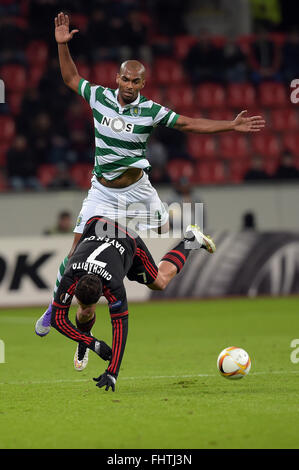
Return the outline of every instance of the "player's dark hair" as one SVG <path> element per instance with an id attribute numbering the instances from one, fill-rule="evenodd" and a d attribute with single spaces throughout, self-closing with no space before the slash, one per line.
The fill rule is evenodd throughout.
<path id="1" fill-rule="evenodd" d="M 81 277 L 76 286 L 74 294 L 76 297 L 82 304 L 87 305 L 96 304 L 102 294 L 102 283 L 99 277 L 92 274 L 88 274 Z"/>

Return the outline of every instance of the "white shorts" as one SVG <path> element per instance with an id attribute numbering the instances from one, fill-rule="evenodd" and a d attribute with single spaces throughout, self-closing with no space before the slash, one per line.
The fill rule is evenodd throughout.
<path id="1" fill-rule="evenodd" d="M 137 225 L 130 227 L 138 230 L 155 229 L 164 225 L 168 222 L 169 216 L 168 212 L 159 197 L 157 192 L 152 186 L 146 173 L 144 173 L 141 179 L 135 183 L 127 187 L 118 189 L 103 186 L 94 175 L 91 181 L 92 184 L 87 196 L 84 201 L 74 229 L 74 233 L 82 233 L 87 220 L 93 216 L 98 215 L 105 216 L 126 225 L 129 220 L 135 224 L 135 220 Z"/>

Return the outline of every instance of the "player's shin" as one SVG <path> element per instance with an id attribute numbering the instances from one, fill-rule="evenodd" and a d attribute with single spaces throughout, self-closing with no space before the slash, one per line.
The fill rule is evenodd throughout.
<path id="1" fill-rule="evenodd" d="M 161 261 L 167 261 L 173 264 L 177 269 L 177 273 L 179 273 L 182 269 L 190 253 L 190 249 L 186 249 L 185 244 L 185 240 L 182 240 L 179 244 L 174 247 L 174 248 L 164 255 Z"/>

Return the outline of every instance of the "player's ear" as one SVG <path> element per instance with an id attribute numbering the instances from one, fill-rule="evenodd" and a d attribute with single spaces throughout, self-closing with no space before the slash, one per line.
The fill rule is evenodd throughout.
<path id="1" fill-rule="evenodd" d="M 146 83 L 145 78 L 142 83 L 141 89 L 143 89 Z"/>
<path id="2" fill-rule="evenodd" d="M 117 73 L 116 78 L 116 82 L 119 87 L 120 76 L 119 73 Z"/>

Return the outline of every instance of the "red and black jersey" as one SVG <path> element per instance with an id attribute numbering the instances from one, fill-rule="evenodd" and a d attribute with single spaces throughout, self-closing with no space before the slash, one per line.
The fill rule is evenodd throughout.
<path id="1" fill-rule="evenodd" d="M 53 303 L 52 324 L 63 334 L 76 341 L 82 342 L 94 350 L 96 339 L 79 331 L 68 319 L 68 312 L 77 282 L 83 275 L 92 274 L 100 277 L 103 285 L 103 295 L 107 298 L 112 325 L 112 354 L 108 370 L 117 377 L 126 342 L 128 325 L 128 307 L 126 293 L 123 280 L 127 276 L 129 280 L 134 280 L 142 284 L 152 284 L 157 277 L 158 269 L 149 251 L 143 241 L 137 234 L 114 221 L 105 217 L 96 216 L 89 219 L 86 224 L 81 238 L 73 254 L 69 260 L 66 269 L 59 286 Z"/>

